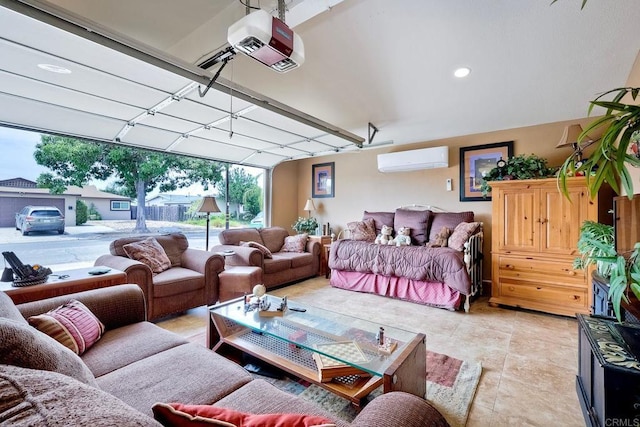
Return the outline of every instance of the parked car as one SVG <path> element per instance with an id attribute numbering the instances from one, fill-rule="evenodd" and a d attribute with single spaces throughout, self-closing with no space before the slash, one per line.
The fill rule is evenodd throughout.
<path id="1" fill-rule="evenodd" d="M 264 227 L 264 215 L 262 211 L 261 211 L 251 220 L 249 226 L 253 228 L 260 228 Z"/>
<path id="2" fill-rule="evenodd" d="M 58 208 L 50 206 L 25 206 L 20 212 L 16 213 L 16 230 L 21 230 L 23 235 L 27 235 L 32 231 L 57 231 L 59 235 L 65 232 L 65 220 L 63 215 Z"/>

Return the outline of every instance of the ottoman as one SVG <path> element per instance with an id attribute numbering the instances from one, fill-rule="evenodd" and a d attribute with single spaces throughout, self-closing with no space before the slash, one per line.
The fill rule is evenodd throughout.
<path id="1" fill-rule="evenodd" d="M 255 285 L 262 283 L 262 269 L 258 267 L 248 266 L 225 266 L 225 270 L 219 274 L 219 301 L 224 302 L 228 300 L 240 297 L 245 294 L 251 294 Z"/>

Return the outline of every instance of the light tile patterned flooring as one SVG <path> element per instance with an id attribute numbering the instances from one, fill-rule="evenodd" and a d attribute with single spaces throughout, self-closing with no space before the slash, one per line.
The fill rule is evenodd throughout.
<path id="1" fill-rule="evenodd" d="M 521 310 L 490 307 L 487 298 L 481 298 L 472 304 L 470 313 L 446 311 L 368 294 L 363 294 L 332 288 L 326 279 L 319 277 L 270 292 L 279 296 L 287 295 L 291 300 L 304 304 L 308 304 L 381 323 L 427 334 L 427 349 L 465 360 L 476 360 L 482 363 L 483 373 L 466 426 L 584 426 L 585 424 L 576 395 L 575 378 L 577 367 L 577 323 L 575 319 Z M 208 314 L 204 307 L 161 321 L 158 325 L 187 337 L 204 332 Z"/>

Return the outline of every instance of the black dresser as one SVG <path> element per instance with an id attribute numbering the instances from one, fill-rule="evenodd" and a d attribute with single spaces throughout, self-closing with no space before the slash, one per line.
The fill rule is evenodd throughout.
<path id="1" fill-rule="evenodd" d="M 623 328 L 613 320 L 596 316 L 590 316 L 577 314 L 579 329 L 579 349 L 578 372 L 576 383 L 578 396 L 587 426 L 640 426 L 640 354 L 640 324 L 624 324 Z"/>

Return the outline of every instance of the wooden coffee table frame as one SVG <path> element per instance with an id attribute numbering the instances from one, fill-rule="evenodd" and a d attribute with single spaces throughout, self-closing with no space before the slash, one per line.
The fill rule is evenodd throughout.
<path id="1" fill-rule="evenodd" d="M 258 331 L 254 332 L 248 328 L 218 314 L 210 312 L 207 330 L 207 347 L 218 353 L 226 344 L 266 362 L 295 376 L 317 385 L 351 401 L 355 406 L 360 406 L 362 399 L 382 384 L 384 394 L 393 391 L 403 391 L 413 394 L 422 398 L 426 398 L 426 338 L 424 334 L 417 334 L 381 376 L 364 377 L 351 384 L 344 384 L 337 382 L 323 383 L 319 381 L 317 370 L 297 363 L 290 358 L 275 352 L 270 349 L 269 341 L 280 341 L 281 345 L 289 346 L 289 342 L 271 335 L 263 334 Z M 297 347 L 296 353 L 305 352 L 305 356 L 311 357 L 312 350 Z M 226 304 L 230 304 L 238 300 L 232 300 Z"/>

